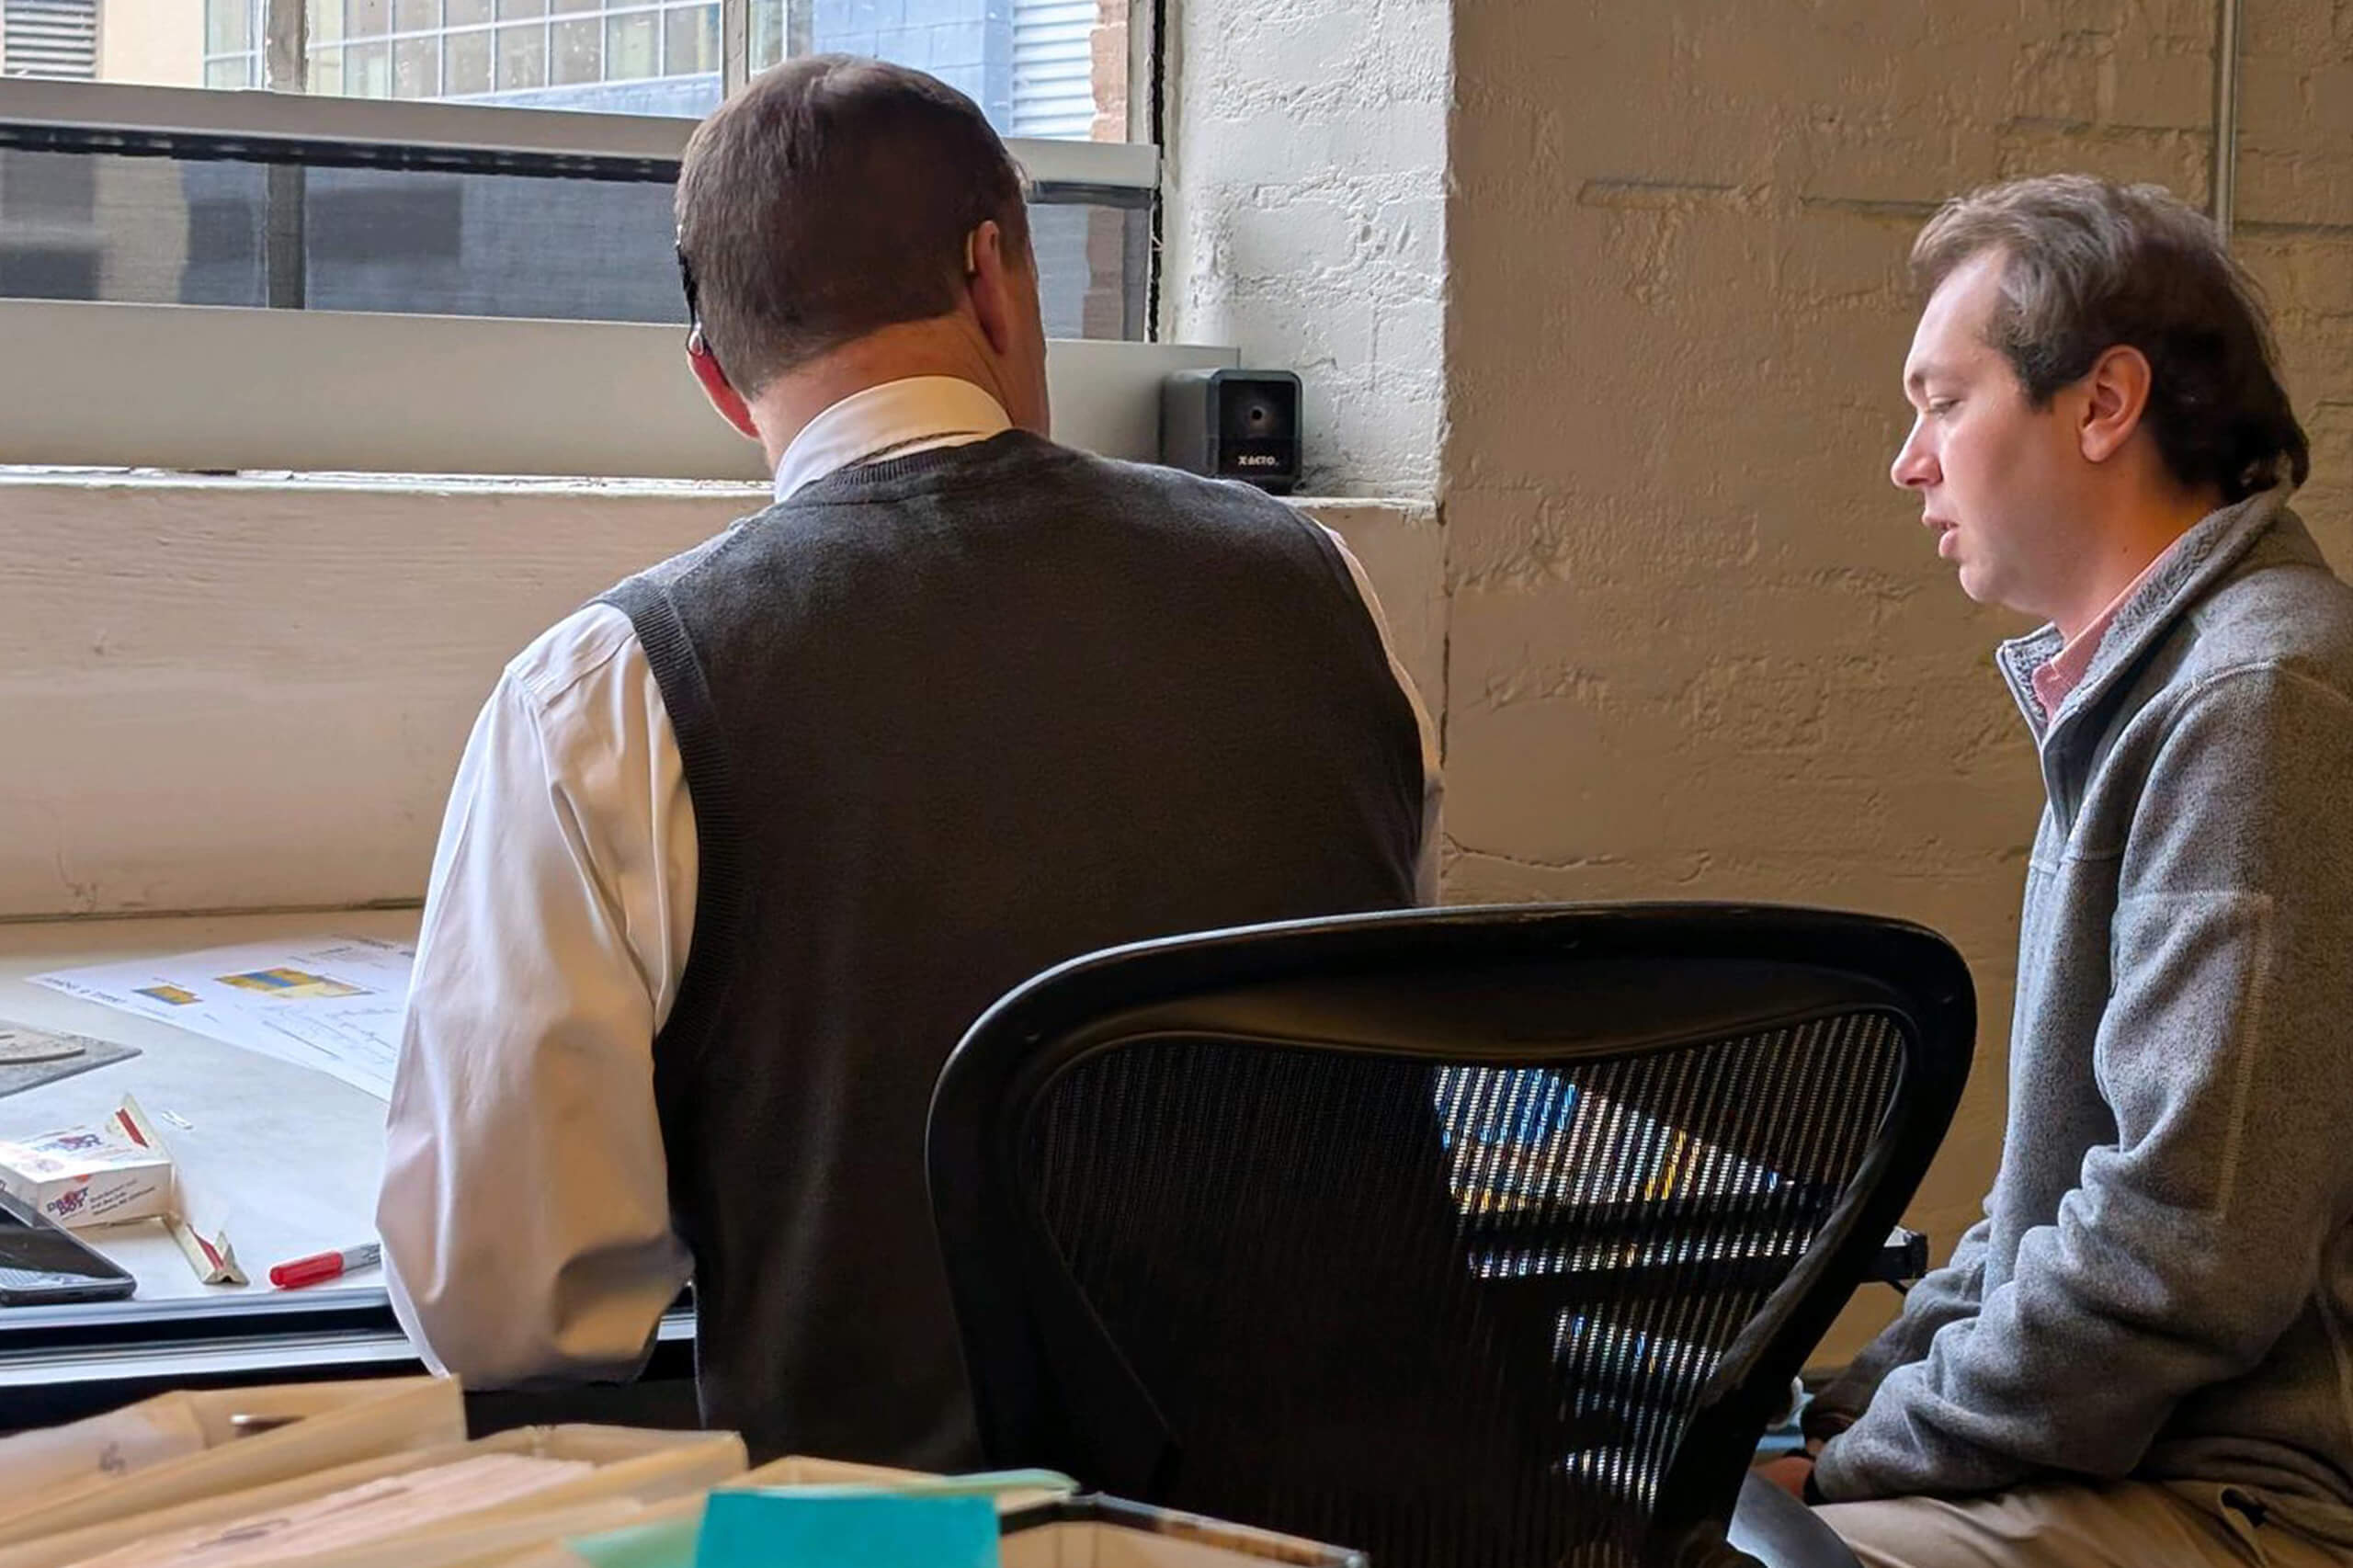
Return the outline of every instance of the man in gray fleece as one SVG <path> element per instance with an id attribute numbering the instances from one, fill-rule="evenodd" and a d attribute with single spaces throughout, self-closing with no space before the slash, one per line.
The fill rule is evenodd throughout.
<path id="1" fill-rule="evenodd" d="M 2049 622 L 1997 654 L 2038 749 L 2048 796 L 2026 881 L 2003 1159 L 1981 1221 L 1809 1416 L 1819 1460 L 1783 1469 L 1868 1563 L 1935 1564 L 2353 1562 L 2353 601 L 2285 500 L 2310 465 L 2253 292 L 2205 219 L 2160 190 L 2065 176 L 2021 182 L 1952 201 L 1921 233 L 1913 264 L 1929 296 L 1904 372 L 1916 421 L 1893 468 L 1968 594 Z"/>

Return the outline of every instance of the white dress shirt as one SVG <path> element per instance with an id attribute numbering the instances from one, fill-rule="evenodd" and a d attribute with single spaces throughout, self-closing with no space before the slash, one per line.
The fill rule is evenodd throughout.
<path id="1" fill-rule="evenodd" d="M 690 1273 L 690 1255 L 670 1226 L 666 1165 L 653 1087 L 653 1041 L 670 1014 L 688 960 L 699 867 L 695 819 L 673 730 L 643 649 L 624 613 L 597 603 L 560 621 L 510 663 L 476 722 L 455 778 L 433 865 L 388 1121 L 386 1165 L 377 1219 L 392 1306 L 428 1365 L 482 1387 L 630 1376 L 641 1366 L 660 1317 Z M 847 465 L 989 438 L 1011 427 L 1003 407 L 973 383 L 928 376 L 879 384 L 830 406 L 784 451 L 775 480 L 778 500 Z M 1419 724 L 1427 792 L 1416 888 L 1434 903 L 1441 787 L 1434 726 L 1391 646 L 1390 663 Z M 1360 563 L 1333 535 L 1387 648 L 1387 624 Z"/>

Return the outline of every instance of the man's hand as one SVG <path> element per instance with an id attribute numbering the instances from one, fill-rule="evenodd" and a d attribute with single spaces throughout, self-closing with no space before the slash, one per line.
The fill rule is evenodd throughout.
<path id="1" fill-rule="evenodd" d="M 1756 1466 L 1755 1471 L 1768 1481 L 1803 1501 L 1805 1485 L 1814 1467 L 1814 1459 L 1809 1454 L 1799 1453 L 1783 1456 Z"/>

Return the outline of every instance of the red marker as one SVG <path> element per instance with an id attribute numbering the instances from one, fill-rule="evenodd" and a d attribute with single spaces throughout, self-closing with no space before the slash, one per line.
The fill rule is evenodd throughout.
<path id="1" fill-rule="evenodd" d="M 372 1243 L 358 1246 L 314 1255 L 272 1267 L 267 1273 L 271 1284 L 281 1289 L 294 1289 L 330 1281 L 347 1273 L 377 1266 L 381 1259 L 381 1244 Z"/>

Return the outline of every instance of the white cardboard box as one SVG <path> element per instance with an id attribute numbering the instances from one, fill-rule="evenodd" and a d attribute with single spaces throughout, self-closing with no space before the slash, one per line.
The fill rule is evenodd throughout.
<path id="1" fill-rule="evenodd" d="M 174 1192 L 173 1165 L 165 1150 L 135 1137 L 119 1111 L 101 1126 L 67 1129 L 15 1141 L 0 1141 L 0 1187 L 63 1226 L 72 1229 L 160 1217 L 172 1211 Z"/>

